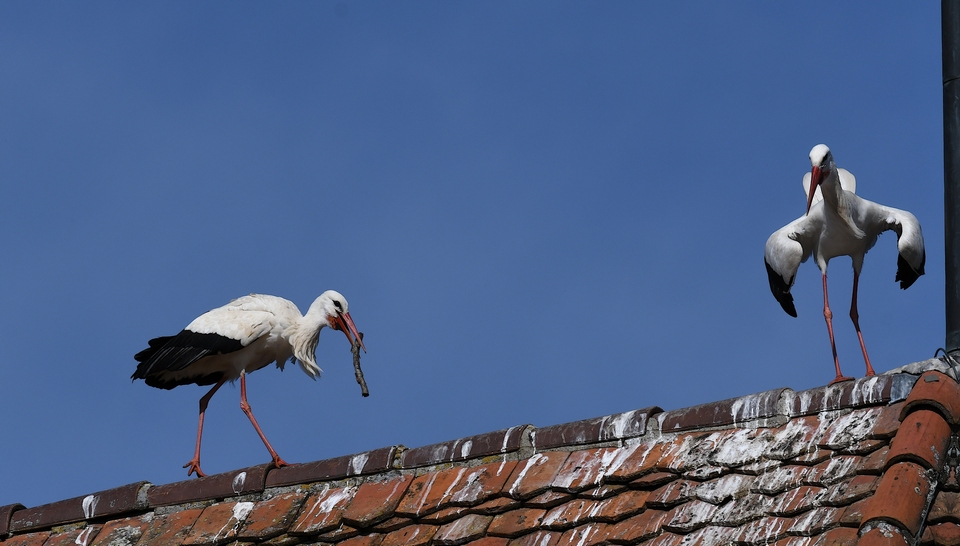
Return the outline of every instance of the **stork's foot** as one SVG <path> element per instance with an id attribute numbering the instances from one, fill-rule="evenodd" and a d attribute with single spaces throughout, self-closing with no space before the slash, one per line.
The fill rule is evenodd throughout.
<path id="1" fill-rule="evenodd" d="M 829 385 L 833 385 L 839 383 L 847 381 L 851 381 L 855 379 L 852 377 L 837 375 L 837 377 L 829 383 Z"/>
<path id="2" fill-rule="evenodd" d="M 189 468 L 188 473 L 188 477 L 195 472 L 198 478 L 207 476 L 202 471 L 199 464 L 199 459 L 193 459 L 183 466 L 183 468 Z"/>
<path id="3" fill-rule="evenodd" d="M 285 466 L 289 466 L 289 463 L 286 462 L 278 456 L 275 456 L 271 464 L 276 468 L 280 468 Z"/>

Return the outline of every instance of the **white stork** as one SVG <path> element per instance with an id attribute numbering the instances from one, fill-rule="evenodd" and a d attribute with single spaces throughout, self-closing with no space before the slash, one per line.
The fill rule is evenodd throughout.
<path id="1" fill-rule="evenodd" d="M 893 230 L 898 236 L 898 268 L 895 279 L 903 290 L 909 287 L 924 273 L 925 254 L 921 228 L 915 216 L 909 212 L 884 206 L 861 198 L 854 194 L 856 182 L 852 174 L 836 166 L 831 152 L 827 146 L 819 144 L 810 151 L 812 170 L 804 176 L 804 187 L 807 200 L 807 213 L 773 233 L 766 242 L 765 261 L 771 291 L 784 310 L 793 317 L 797 316 L 790 290 L 794 282 L 799 265 L 813 255 L 823 277 L 824 312 L 836 369 L 836 377 L 831 383 L 852 379 L 841 374 L 833 333 L 832 316 L 827 297 L 827 263 L 834 257 L 846 255 L 852 258 L 854 274 L 850 315 L 856 330 L 866 365 L 866 376 L 874 375 L 859 326 L 857 304 L 858 280 L 865 254 L 873 247 L 882 231 Z"/>
<path id="2" fill-rule="evenodd" d="M 195 319 L 177 335 L 156 338 L 149 341 L 149 347 L 134 356 L 139 363 L 131 379 L 144 379 L 147 385 L 167 390 L 185 384 L 214 385 L 212 389 L 200 399 L 200 411 L 196 447 L 193 458 L 183 467 L 200 477 L 205 476 L 200 467 L 200 448 L 205 410 L 210 399 L 225 382 L 240 379 L 240 407 L 250 420 L 273 459 L 273 464 L 278 467 L 288 465 L 276 453 L 261 430 L 247 401 L 246 392 L 246 374 L 262 368 L 273 362 L 282 370 L 287 360 L 296 361 L 308 376 L 315 379 L 321 372 L 315 361 L 315 351 L 322 327 L 330 327 L 344 332 L 353 347 L 354 339 L 364 348 L 362 340 L 350 315 L 347 302 L 339 292 L 328 290 L 314 301 L 304 316 L 291 301 L 271 295 L 253 294 L 236 299 L 226 305 L 207 312 Z"/>

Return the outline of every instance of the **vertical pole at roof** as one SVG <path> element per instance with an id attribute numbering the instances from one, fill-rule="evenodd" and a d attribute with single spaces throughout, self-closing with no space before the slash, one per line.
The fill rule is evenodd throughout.
<path id="1" fill-rule="evenodd" d="M 960 349 L 960 0 L 941 0 L 942 58 L 944 134 L 944 195 L 945 259 L 945 291 L 946 349 L 948 353 Z"/>

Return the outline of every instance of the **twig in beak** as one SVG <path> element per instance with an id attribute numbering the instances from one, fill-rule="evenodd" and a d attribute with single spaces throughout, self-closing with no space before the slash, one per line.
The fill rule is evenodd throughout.
<path id="1" fill-rule="evenodd" d="M 358 383 L 361 387 L 363 397 L 368 397 L 369 393 L 363 374 L 360 364 L 360 343 L 363 337 L 363 332 L 358 332 L 358 337 L 353 342 L 351 349 L 353 356 L 353 364 L 355 371 L 355 376 Z"/>

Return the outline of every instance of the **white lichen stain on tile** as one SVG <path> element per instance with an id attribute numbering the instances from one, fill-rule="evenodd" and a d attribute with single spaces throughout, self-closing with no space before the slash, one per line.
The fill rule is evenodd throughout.
<path id="1" fill-rule="evenodd" d="M 517 478 L 514 482 L 509 491 L 510 495 L 515 495 L 517 489 L 522 482 L 527 472 L 533 467 L 543 464 L 548 460 L 546 456 L 536 453 L 526 461 Z"/>
<path id="2" fill-rule="evenodd" d="M 96 507 L 99 501 L 99 496 L 90 494 L 86 496 L 82 501 L 82 509 L 85 519 L 90 519 L 94 517 L 95 513 Z"/>
<path id="3" fill-rule="evenodd" d="M 232 483 L 232 489 L 235 494 L 239 494 L 242 490 L 244 485 L 247 474 L 245 471 L 239 473 L 233 478 Z"/>
<path id="4" fill-rule="evenodd" d="M 354 475 L 361 474 L 369 458 L 369 453 L 362 453 L 351 457 L 348 465 L 347 474 L 350 475 Z"/>
<path id="5" fill-rule="evenodd" d="M 604 417 L 600 424 L 600 429 L 599 440 L 604 441 L 614 439 L 621 439 L 628 434 L 640 430 L 637 426 L 638 417 L 642 418 L 646 413 L 639 410 L 632 411 Z"/>
<path id="6" fill-rule="evenodd" d="M 700 500 L 714 504 L 719 504 L 730 498 L 739 498 L 748 492 L 756 479 L 755 477 L 742 474 L 730 474 L 714 480 L 702 483 L 695 489 L 694 496 Z"/>
<path id="7" fill-rule="evenodd" d="M 483 485 L 480 480 L 486 469 L 481 469 L 473 472 L 467 477 L 465 485 L 451 496 L 451 503 L 470 505 L 476 502 L 480 497 L 483 491 Z"/>
<path id="8" fill-rule="evenodd" d="M 237 502 L 232 509 L 232 515 L 214 537 L 215 542 L 221 537 L 231 532 L 236 533 L 241 525 L 252 510 L 255 503 L 251 502 Z"/>
<path id="9" fill-rule="evenodd" d="M 770 432 L 765 429 L 737 429 L 731 434 L 725 437 L 718 447 L 711 454 L 709 458 L 710 462 L 717 465 L 735 468 L 761 459 L 765 454 L 773 438 Z"/>
<path id="10" fill-rule="evenodd" d="M 472 447 L 472 441 L 467 439 L 461 447 L 461 458 L 467 458 L 470 454 Z"/>
<path id="11" fill-rule="evenodd" d="M 454 488 L 458 485 L 464 473 L 468 469 L 461 467 L 458 471 L 456 478 L 455 478 L 441 496 L 437 503 L 437 507 L 442 506 L 444 502 L 451 493 Z"/>
<path id="12" fill-rule="evenodd" d="M 79 534 L 75 540 L 75 544 L 82 546 L 87 546 L 92 535 L 94 530 L 93 527 L 87 527 Z"/>
<path id="13" fill-rule="evenodd" d="M 348 499 L 352 499 L 357 487 L 352 486 L 341 489 L 329 489 L 319 496 L 308 512 L 308 517 L 312 518 L 319 514 L 329 513 L 339 504 L 343 501 Z"/>

